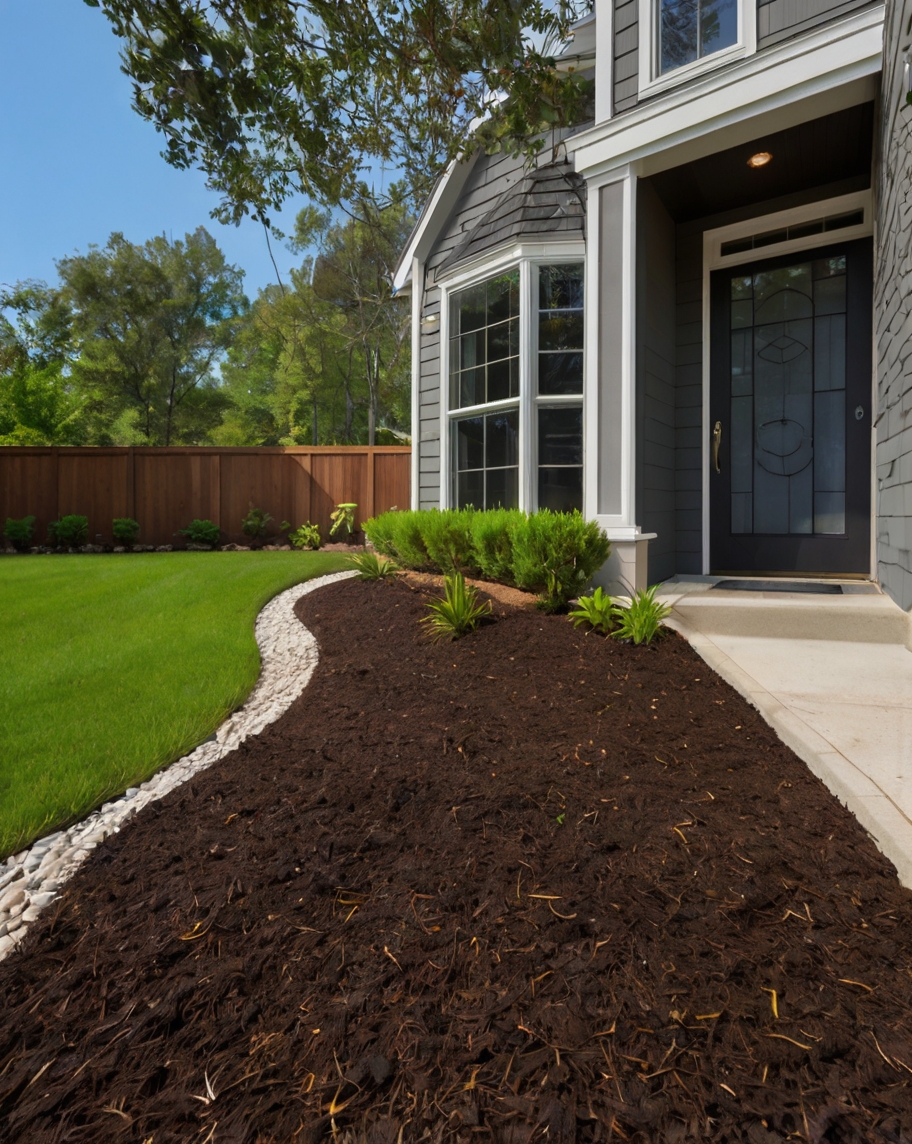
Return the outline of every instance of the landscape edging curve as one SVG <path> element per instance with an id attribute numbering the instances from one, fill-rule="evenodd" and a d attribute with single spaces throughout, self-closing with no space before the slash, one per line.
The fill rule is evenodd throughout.
<path id="1" fill-rule="evenodd" d="M 318 662 L 317 641 L 294 614 L 294 607 L 303 596 L 327 584 L 358 575 L 352 570 L 314 578 L 281 592 L 266 604 L 256 618 L 255 635 L 261 654 L 261 673 L 246 702 L 222 723 L 212 737 L 187 754 L 154 774 L 151 778 L 110 801 L 78 823 L 40 839 L 0 864 L 0 961 L 18 945 L 30 925 L 57 896 L 62 886 L 73 876 L 97 845 L 145 806 L 157 800 L 236 749 L 239 744 L 277 720 L 304 691 Z"/>

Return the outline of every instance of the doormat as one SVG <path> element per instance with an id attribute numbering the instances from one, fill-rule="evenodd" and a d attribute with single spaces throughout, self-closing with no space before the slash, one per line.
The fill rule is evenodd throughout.
<path id="1" fill-rule="evenodd" d="M 841 585 L 837 584 L 802 581 L 785 581 L 779 580 L 773 581 L 738 579 L 730 579 L 718 582 L 711 590 L 780 592 L 818 594 L 843 594 L 843 589 Z"/>

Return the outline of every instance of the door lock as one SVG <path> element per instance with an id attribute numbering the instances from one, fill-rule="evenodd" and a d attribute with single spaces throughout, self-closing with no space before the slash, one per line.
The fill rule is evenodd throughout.
<path id="1" fill-rule="evenodd" d="M 864 409 L 862 405 L 858 405 L 855 409 L 855 419 L 860 422 L 864 417 Z"/>
<path id="2" fill-rule="evenodd" d="M 713 455 L 714 465 L 716 473 L 721 473 L 719 462 L 719 453 L 722 436 L 722 427 L 721 422 L 716 420 L 713 430 Z"/>

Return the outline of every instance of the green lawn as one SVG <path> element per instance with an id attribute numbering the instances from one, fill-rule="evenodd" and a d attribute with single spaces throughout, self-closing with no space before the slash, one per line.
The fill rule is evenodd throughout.
<path id="1" fill-rule="evenodd" d="M 257 679 L 260 659 L 254 637 L 255 615 L 272 596 L 302 580 L 343 569 L 346 560 L 337 554 L 292 552 L 248 553 L 179 553 L 172 554 L 16 557 L 0 559 L 0 857 L 19 850 L 40 835 L 79 818 L 111 796 L 143 780 L 208 737 L 228 713 L 243 702 Z"/>

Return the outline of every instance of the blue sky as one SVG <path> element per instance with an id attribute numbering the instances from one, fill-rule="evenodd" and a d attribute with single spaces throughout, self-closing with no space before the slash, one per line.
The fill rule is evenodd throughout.
<path id="1" fill-rule="evenodd" d="M 262 227 L 248 220 L 237 228 L 219 224 L 208 216 L 218 200 L 197 171 L 176 171 L 161 158 L 162 138 L 130 108 L 130 80 L 119 71 L 119 44 L 102 12 L 76 0 L 0 0 L 0 285 L 30 278 L 56 282 L 54 260 L 105 242 L 112 231 L 119 231 L 136 244 L 163 232 L 176 239 L 202 225 L 213 235 L 229 261 L 246 271 L 245 288 L 249 296 L 275 279 Z M 282 275 L 299 260 L 274 239 L 273 250 Z M 285 207 L 285 222 L 273 220 L 287 232 L 303 200 Z"/>

